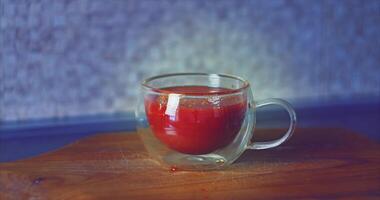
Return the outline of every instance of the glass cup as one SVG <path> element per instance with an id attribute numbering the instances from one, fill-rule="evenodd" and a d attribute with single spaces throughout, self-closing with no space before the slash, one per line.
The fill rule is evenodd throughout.
<path id="1" fill-rule="evenodd" d="M 290 138 L 295 128 L 296 120 L 295 112 L 289 103 L 280 99 L 271 99 L 255 102 L 248 82 L 242 78 L 230 75 L 198 73 L 179 73 L 156 76 L 144 80 L 141 85 L 141 93 L 135 113 L 137 124 L 137 131 L 150 155 L 165 166 L 187 170 L 202 170 L 222 168 L 231 164 L 247 149 L 266 149 L 278 146 Z M 280 138 L 273 141 L 261 142 L 251 142 L 256 121 L 255 112 L 257 108 L 270 105 L 281 105 L 290 115 L 290 126 L 286 133 Z"/>

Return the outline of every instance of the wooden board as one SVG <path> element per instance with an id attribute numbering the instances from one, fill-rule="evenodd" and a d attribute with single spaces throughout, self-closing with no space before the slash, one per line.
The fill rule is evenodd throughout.
<path id="1" fill-rule="evenodd" d="M 362 136 L 343 129 L 297 129 L 292 139 L 282 146 L 271 150 L 247 151 L 237 162 L 227 169 L 219 171 L 211 171 L 191 172 L 179 170 L 171 173 L 170 169 L 160 167 L 156 162 L 150 159 L 137 135 L 121 133 L 96 135 L 86 138 L 55 151 L 24 160 L 6 163 L 0 163 L 0 199 L 156 199 L 279 199 L 310 198 L 334 198 L 348 197 L 360 199 L 367 198 L 380 199 L 380 149 L 379 144 L 373 142 Z M 266 136 L 274 138 L 280 130 L 260 130 L 257 139 L 262 139 Z"/>

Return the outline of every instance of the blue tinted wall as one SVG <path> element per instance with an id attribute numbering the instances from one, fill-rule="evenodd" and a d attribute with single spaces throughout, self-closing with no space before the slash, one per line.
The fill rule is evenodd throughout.
<path id="1" fill-rule="evenodd" d="M 0 120 L 23 120 L 52 117 L 60 117 L 129 111 L 133 110 L 137 95 L 139 81 L 144 77 L 171 72 L 195 72 L 229 73 L 245 77 L 252 83 L 257 100 L 270 97 L 281 97 L 297 103 L 307 100 L 315 102 L 333 103 L 338 100 L 366 99 L 370 97 L 377 102 L 380 96 L 380 1 L 374 0 L 359 1 L 328 0 L 268 1 L 218 1 L 214 0 L 200 1 L 108 0 L 46 1 L 0 0 Z"/>

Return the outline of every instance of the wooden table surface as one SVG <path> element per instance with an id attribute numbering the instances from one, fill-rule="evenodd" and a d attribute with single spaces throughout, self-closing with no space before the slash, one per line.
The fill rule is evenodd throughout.
<path id="1" fill-rule="evenodd" d="M 226 169 L 217 171 L 204 171 L 192 172 L 178 170 L 174 172 L 162 167 L 154 161 L 150 159 L 139 138 L 136 134 L 117 133 L 103 134 L 85 138 L 55 151 L 27 159 L 14 162 L 0 163 L 0 199 L 156 199 L 283 199 L 306 198 L 351 198 L 360 199 L 367 198 L 380 199 L 380 145 L 360 135 L 343 129 L 297 129 L 292 139 L 282 146 L 271 150 L 247 151 L 237 162 Z M 275 137 L 281 130 L 259 130 L 256 139 L 271 138 Z"/>

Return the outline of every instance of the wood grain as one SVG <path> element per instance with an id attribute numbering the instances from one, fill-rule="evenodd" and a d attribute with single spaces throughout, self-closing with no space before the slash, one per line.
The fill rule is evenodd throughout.
<path id="1" fill-rule="evenodd" d="M 0 164 L 0 199 L 283 199 L 306 198 L 329 198 L 380 199 L 380 149 L 379 144 L 373 142 L 362 136 L 343 129 L 332 129 L 297 129 L 292 139 L 281 147 L 270 150 L 248 151 L 234 164 L 225 170 L 192 172 L 178 170 L 174 172 L 162 167 L 149 157 L 137 135 L 124 133 L 104 134 L 83 139 L 64 148 L 28 159 L 14 162 Z M 260 130 L 256 139 L 261 140 L 275 137 L 281 130 Z"/>

